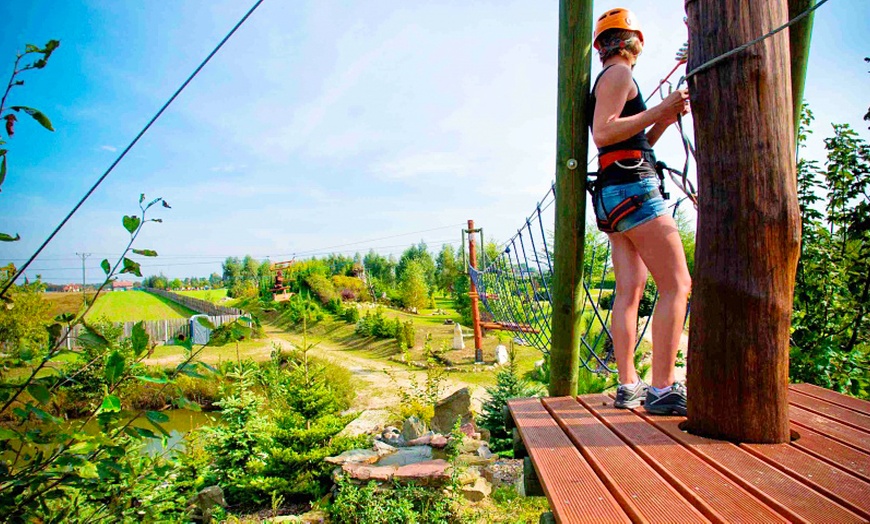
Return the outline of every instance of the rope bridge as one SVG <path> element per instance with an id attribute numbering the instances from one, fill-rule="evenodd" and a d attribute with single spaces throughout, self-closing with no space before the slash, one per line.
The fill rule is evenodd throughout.
<path id="1" fill-rule="evenodd" d="M 481 327 L 521 333 L 523 341 L 548 355 L 551 344 L 553 253 L 552 247 L 555 218 L 555 186 L 553 185 L 515 234 L 501 246 L 498 256 L 479 270 L 469 265 L 468 270 L 485 310 Z M 615 282 L 606 278 L 612 270 L 609 239 L 595 229 L 586 230 L 583 269 L 583 300 L 579 310 L 581 318 L 581 363 L 587 370 L 597 373 L 615 373 L 612 339 L 609 326 Z M 650 315 L 659 295 L 656 290 L 650 303 L 641 303 L 640 316 L 646 317 L 638 327 L 639 335 L 635 347 L 636 351 L 650 324 Z M 674 216 L 687 196 L 672 204 Z"/>

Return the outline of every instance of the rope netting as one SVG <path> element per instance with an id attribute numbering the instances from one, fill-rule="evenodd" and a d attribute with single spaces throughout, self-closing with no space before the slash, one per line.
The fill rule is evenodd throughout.
<path id="1" fill-rule="evenodd" d="M 498 255 L 482 269 L 467 268 L 485 311 L 481 312 L 483 325 L 516 333 L 519 341 L 535 348 L 548 355 L 551 347 L 552 288 L 553 266 L 553 234 L 555 222 L 555 185 L 551 187 L 514 236 L 500 246 Z M 615 289 L 609 238 L 592 227 L 586 230 L 582 281 L 583 295 L 580 310 L 580 362 L 590 372 L 615 373 L 612 337 L 610 332 L 611 312 Z M 650 325 L 652 311 L 659 296 L 654 285 L 650 282 L 640 309 L 636 352 Z M 673 214 L 676 214 L 685 197 L 672 204 Z"/>

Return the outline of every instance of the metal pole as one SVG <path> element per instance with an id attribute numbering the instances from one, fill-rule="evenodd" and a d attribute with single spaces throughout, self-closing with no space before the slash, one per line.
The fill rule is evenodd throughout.
<path id="1" fill-rule="evenodd" d="M 482 332 L 480 324 L 479 301 L 479 297 L 476 285 L 473 279 L 469 274 L 470 284 L 470 294 L 474 335 L 475 355 L 475 363 L 483 363 L 482 342 Z M 473 269 L 477 268 L 475 233 L 481 231 L 474 228 L 474 220 L 468 220 L 469 262 Z"/>
<path id="2" fill-rule="evenodd" d="M 82 261 L 82 291 L 83 301 L 86 301 L 85 287 L 86 283 L 86 276 L 85 261 L 92 253 L 76 253 L 76 255 L 80 257 Z"/>
<path id="3" fill-rule="evenodd" d="M 812 34 L 814 12 L 789 28 L 789 42 L 791 66 L 791 81 L 795 138 L 799 127 L 807 69 L 808 59 Z M 788 14 L 790 20 L 816 4 L 816 0 L 788 0 Z"/>

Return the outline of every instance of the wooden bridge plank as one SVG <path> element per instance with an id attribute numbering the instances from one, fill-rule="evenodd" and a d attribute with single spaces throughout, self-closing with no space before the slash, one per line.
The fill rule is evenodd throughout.
<path id="1" fill-rule="evenodd" d="M 558 522 L 563 523 L 599 522 L 616 523 L 627 523 L 631 521 L 570 440 L 538 399 L 516 399 L 509 401 L 509 408 Z"/>
<path id="2" fill-rule="evenodd" d="M 862 452 L 833 440 L 811 430 L 800 426 L 792 425 L 792 430 L 800 435 L 799 439 L 792 442 L 791 445 L 843 469 L 863 480 L 870 482 L 870 454 Z"/>
<path id="3" fill-rule="evenodd" d="M 607 427 L 624 441 L 683 496 L 691 502 L 709 518 L 714 519 L 718 514 L 726 521 L 736 523 L 747 522 L 789 522 L 756 497 L 725 476 L 653 425 L 648 423 L 631 411 L 612 407 L 612 399 L 603 395 L 585 395 L 579 399 L 584 406 L 603 420 Z"/>
<path id="4" fill-rule="evenodd" d="M 788 387 L 792 390 L 824 400 L 866 415 L 870 415 L 870 402 L 847 396 L 833 391 L 809 384 L 801 383 L 803 384 L 792 384 Z"/>
<path id="5" fill-rule="evenodd" d="M 794 405 L 789 405 L 789 416 L 791 421 L 798 425 L 806 427 L 821 434 L 862 451 L 870 450 L 870 434 L 840 423 L 824 416 L 807 411 Z"/>
<path id="6" fill-rule="evenodd" d="M 663 479 L 639 456 L 575 399 L 568 397 L 542 399 L 544 405 L 578 448 L 595 471 L 633 521 L 670 523 L 675 522 L 687 523 L 710 522 Z M 718 514 L 716 521 L 725 521 Z"/>
<path id="7" fill-rule="evenodd" d="M 704 438 L 684 432 L 679 428 L 679 424 L 684 421 L 685 417 L 653 417 L 643 414 L 644 418 L 681 443 L 730 478 L 793 521 L 800 522 L 825 522 L 850 523 L 867 522 L 862 517 L 768 464 L 732 443 Z"/>
<path id="8" fill-rule="evenodd" d="M 789 403 L 816 414 L 824 416 L 857 429 L 870 433 L 870 415 L 864 415 L 855 411 L 812 396 L 807 395 L 794 390 L 789 390 Z"/>
<path id="9" fill-rule="evenodd" d="M 740 447 L 799 480 L 836 501 L 866 519 L 870 519 L 870 484 L 855 477 L 789 444 L 775 444 L 761 445 L 743 443 Z"/>

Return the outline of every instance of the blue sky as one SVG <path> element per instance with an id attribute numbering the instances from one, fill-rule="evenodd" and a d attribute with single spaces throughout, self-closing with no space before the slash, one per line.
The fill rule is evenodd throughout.
<path id="1" fill-rule="evenodd" d="M 519 227 L 554 179 L 558 2 L 554 0 L 400 2 L 372 0 L 361 2 L 267 0 L 127 156 L 27 272 L 53 282 L 80 281 L 82 265 L 75 252 L 95 253 L 87 262 L 89 283 L 100 277 L 99 260 L 118 254 L 127 237 L 119 218 L 134 211 L 139 194 L 164 197 L 174 206 L 142 234 L 137 247 L 157 250 L 161 256 L 143 263 L 144 273 L 183 277 L 217 272 L 226 255 L 281 259 L 296 255 L 369 250 L 399 255 L 410 243 L 425 240 L 434 252 L 445 242 L 458 245 L 462 223 L 473 218 L 491 240 L 505 240 Z M 0 231 L 22 234 L 21 242 L 0 245 L 0 260 L 20 263 L 29 256 L 172 93 L 253 3 L 245 1 L 86 1 L 22 0 L 0 3 L 0 77 L 6 78 L 17 50 L 55 38 L 62 42 L 46 69 L 22 76 L 27 85 L 12 92 L 10 103 L 38 107 L 50 117 L 57 131 L 50 134 L 31 121 L 21 121 L 9 146 L 9 173 L 0 195 Z M 817 12 L 805 97 L 816 114 L 815 134 L 806 156 L 823 159 L 821 143 L 833 122 L 849 122 L 867 139 L 867 124 L 861 120 L 869 104 L 870 75 L 862 57 L 870 55 L 870 1 L 832 0 Z M 674 63 L 674 53 L 686 39 L 683 0 L 596 2 L 595 13 L 620 4 L 635 11 L 643 24 L 647 46 L 635 73 L 643 92 L 649 92 Z M 682 163 L 682 150 L 675 131 L 669 131 L 657 147 L 658 156 L 673 165 Z"/>

